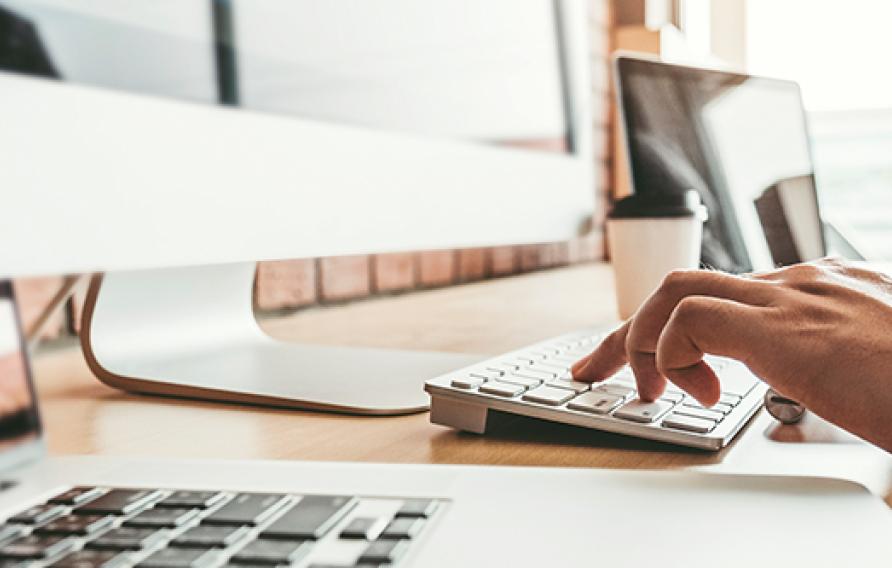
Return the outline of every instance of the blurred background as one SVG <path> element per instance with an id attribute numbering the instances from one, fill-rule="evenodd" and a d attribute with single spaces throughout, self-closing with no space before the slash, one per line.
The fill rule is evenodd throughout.
<path id="1" fill-rule="evenodd" d="M 858 244 L 878 258 L 892 259 L 892 81 L 885 59 L 892 50 L 892 37 L 888 34 L 892 5 L 879 0 L 590 0 L 588 18 L 591 76 L 594 187 L 601 208 L 588 235 L 566 242 L 505 247 L 260 262 L 255 289 L 255 308 L 260 316 L 277 315 L 384 295 L 459 284 L 604 259 L 603 214 L 610 199 L 630 191 L 618 137 L 610 78 L 610 55 L 617 50 L 644 52 L 683 62 L 724 67 L 800 81 L 808 114 L 820 196 L 824 211 L 834 222 L 851 228 Z M 366 82 L 394 74 L 424 78 L 411 87 L 429 96 L 416 99 L 437 105 L 445 118 L 461 93 L 449 91 L 449 68 L 432 66 L 406 75 L 401 58 L 381 58 L 398 34 L 381 34 L 381 22 L 365 26 L 376 12 L 349 2 L 327 2 L 323 9 L 351 24 L 337 30 L 339 37 L 352 39 L 323 62 L 301 60 L 296 54 L 317 52 L 312 43 L 327 40 L 320 30 L 300 28 L 300 19 L 281 16 L 295 4 L 241 2 L 240 40 L 250 42 L 254 57 L 240 61 L 240 69 L 259 78 L 247 89 L 227 91 L 232 100 L 259 110 L 300 114 L 312 106 L 314 115 L 344 121 L 394 124 L 395 116 L 413 116 L 404 103 L 396 114 L 384 82 L 378 97 L 360 101 L 350 95 L 352 81 Z M 196 36 L 193 29 L 214 26 L 205 1 L 154 0 L 138 20 L 106 20 L 109 41 L 126 42 L 155 55 L 139 62 L 144 71 L 165 60 L 152 45 L 152 32 L 165 35 L 164 49 L 191 50 L 195 59 L 178 57 L 178 86 L 146 84 L 127 74 L 132 65 L 95 41 L 100 70 L 83 68 L 61 48 L 75 26 L 70 25 L 63 0 L 0 0 L 0 26 L 4 26 L 3 10 L 30 24 L 30 30 L 46 38 L 47 59 L 32 62 L 46 76 L 77 74 L 86 82 L 101 85 L 112 76 L 116 87 L 159 92 L 199 102 L 215 95 L 203 87 L 214 80 L 200 75 L 209 54 L 207 39 Z M 415 129 L 550 152 L 566 152 L 560 118 L 547 110 L 532 117 L 525 108 L 556 109 L 547 76 L 537 81 L 536 66 L 512 60 L 512 45 L 542 41 L 533 12 L 527 25 L 495 38 L 489 53 L 463 52 L 457 32 L 475 34 L 474 22 L 451 26 L 430 14 L 431 5 L 402 0 L 388 0 L 405 5 L 407 17 L 414 17 L 418 37 L 403 38 L 419 49 L 439 45 L 480 70 L 481 85 L 467 105 L 523 114 L 529 128 L 489 139 L 486 134 L 498 129 L 498 112 L 481 113 L 479 120 L 445 120 L 440 124 L 410 125 Z M 60 277 L 19 280 L 16 285 L 26 326 L 59 288 Z M 60 340 L 77 334 L 83 289 L 46 329 L 46 337 Z M 0 45 L 0 68 L 9 67 L 16 45 Z M 484 131 L 453 131 L 454 124 L 480 124 L 487 119 Z M 180 15 L 175 19 L 164 17 L 164 6 L 175 6 Z M 506 0 L 491 9 L 511 10 L 515 0 Z M 298 90 L 305 94 L 298 104 L 285 94 Z M 511 98 L 497 92 L 499 85 L 511 85 Z M 323 89 L 338 96 L 312 97 Z M 507 99 L 516 103 L 511 109 L 498 106 Z M 434 23 L 426 28 L 416 25 L 423 20 Z M 80 3 L 102 7 L 102 1 Z"/>

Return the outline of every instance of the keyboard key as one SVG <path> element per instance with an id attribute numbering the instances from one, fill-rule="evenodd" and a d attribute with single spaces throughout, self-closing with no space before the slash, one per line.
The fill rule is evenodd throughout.
<path id="1" fill-rule="evenodd" d="M 675 409 L 676 413 L 696 418 L 711 420 L 717 423 L 721 421 L 724 417 L 723 413 L 700 407 L 700 408 L 686 406 L 685 404 Z"/>
<path id="2" fill-rule="evenodd" d="M 154 508 L 143 511 L 125 522 L 125 526 L 140 527 L 146 527 L 169 528 L 179 527 L 198 516 L 200 510 L 196 509 L 172 508 Z"/>
<path id="3" fill-rule="evenodd" d="M 50 503 L 69 505 L 72 506 L 82 504 L 97 497 L 103 493 L 102 488 L 79 486 L 68 490 L 50 499 Z"/>
<path id="4" fill-rule="evenodd" d="M 14 541 L 0 548 L 0 558 L 4 559 L 25 560 L 33 560 L 53 557 L 66 551 L 73 547 L 75 543 L 72 539 L 63 536 L 43 535 L 30 535 Z"/>
<path id="5" fill-rule="evenodd" d="M 104 529 L 113 523 L 115 517 L 104 515 L 80 515 L 72 514 L 61 517 L 50 522 L 37 529 L 36 533 L 40 534 L 59 535 L 88 535 Z"/>
<path id="6" fill-rule="evenodd" d="M 187 547 L 192 548 L 225 548 L 240 540 L 250 531 L 250 527 L 246 526 L 213 526 L 201 525 L 188 530 L 172 541 L 171 546 Z"/>
<path id="7" fill-rule="evenodd" d="M 71 553 L 52 565 L 55 568 L 113 568 L 123 564 L 127 561 L 126 557 L 118 551 L 112 550 L 96 550 L 86 549 Z"/>
<path id="8" fill-rule="evenodd" d="M 727 405 L 733 407 L 737 405 L 742 399 L 740 396 L 732 394 L 726 393 L 722 393 L 719 399 L 719 403 Z"/>
<path id="9" fill-rule="evenodd" d="M 505 381 L 513 377 L 519 377 L 537 380 L 541 382 L 557 378 L 558 374 L 550 370 L 534 368 L 529 368 L 514 372 L 510 377 L 505 377 Z"/>
<path id="10" fill-rule="evenodd" d="M 389 523 L 379 537 L 381 539 L 410 539 L 415 537 L 422 529 L 426 521 L 422 518 L 401 517 L 397 517 Z"/>
<path id="11" fill-rule="evenodd" d="M 548 383 L 548 386 L 571 390 L 577 393 L 581 393 L 589 390 L 591 386 L 590 384 L 569 379 L 558 378 Z"/>
<path id="12" fill-rule="evenodd" d="M 279 494 L 249 493 L 240 493 L 222 507 L 204 519 L 204 523 L 216 525 L 257 525 L 266 520 L 287 502 L 287 496 Z"/>
<path id="13" fill-rule="evenodd" d="M 499 381 L 494 381 L 483 384 L 479 387 L 479 391 L 485 393 L 508 398 L 514 397 L 522 393 L 527 389 L 523 386 Z"/>
<path id="14" fill-rule="evenodd" d="M 496 382 L 521 386 L 525 388 L 533 388 L 539 386 L 543 381 L 540 379 L 521 376 L 516 373 L 515 374 L 507 375 L 497 380 Z"/>
<path id="15" fill-rule="evenodd" d="M 217 559 L 218 553 L 216 550 L 183 548 L 165 548 L 156 552 L 140 563 L 139 566 L 150 568 L 201 568 L 212 563 Z"/>
<path id="16" fill-rule="evenodd" d="M 612 383 L 605 384 L 601 384 L 592 388 L 592 390 L 621 397 L 625 400 L 628 400 L 632 398 L 636 395 L 636 391 L 633 387 Z"/>
<path id="17" fill-rule="evenodd" d="M 314 496 L 305 496 L 279 518 L 263 532 L 263 538 L 320 539 L 350 511 L 355 507 L 358 502 L 356 498 L 343 496 Z"/>
<path id="18" fill-rule="evenodd" d="M 148 504 L 162 494 L 159 490 L 130 489 L 113 489 L 101 496 L 75 509 L 73 513 L 86 515 L 99 514 L 124 515 L 134 512 Z"/>
<path id="19" fill-rule="evenodd" d="M 2 526 L 0 529 L 0 545 L 4 544 L 17 538 L 24 533 L 24 528 L 16 526 Z"/>
<path id="20" fill-rule="evenodd" d="M 225 494 L 217 491 L 186 491 L 180 490 L 173 493 L 158 503 L 155 507 L 165 508 L 167 507 L 193 509 L 193 508 L 206 509 L 216 504 L 225 498 Z"/>
<path id="21" fill-rule="evenodd" d="M 718 403 L 710 407 L 705 407 L 697 400 L 691 397 L 687 397 L 682 404 L 687 407 L 712 410 L 712 411 L 723 414 L 727 414 L 734 408 L 726 404 Z"/>
<path id="22" fill-rule="evenodd" d="M 542 404 L 553 406 L 558 406 L 564 403 L 574 396 L 573 391 L 564 389 L 546 386 L 542 386 L 525 393 L 522 398 L 527 401 Z"/>
<path id="23" fill-rule="evenodd" d="M 156 529 L 152 528 L 119 527 L 109 531 L 87 544 L 88 548 L 115 550 L 121 551 L 130 550 L 141 550 L 152 546 L 165 537 L 165 533 Z"/>
<path id="24" fill-rule="evenodd" d="M 664 400 L 673 404 L 677 404 L 681 402 L 686 397 L 682 393 L 674 392 L 670 392 L 666 391 L 661 395 L 660 400 Z"/>
<path id="25" fill-rule="evenodd" d="M 512 372 L 520 368 L 516 365 L 500 364 L 488 364 L 487 367 L 488 370 L 500 373 L 502 375 Z"/>
<path id="26" fill-rule="evenodd" d="M 468 376 L 466 377 L 456 378 L 451 381 L 451 386 L 458 388 L 465 389 L 472 389 L 477 387 L 481 385 L 486 382 L 484 379 L 478 377 Z"/>
<path id="27" fill-rule="evenodd" d="M 477 370 L 469 373 L 470 378 L 471 377 L 482 379 L 485 381 L 488 380 L 492 380 L 496 379 L 500 377 L 504 374 L 500 371 L 495 371 L 483 369 L 484 370 Z"/>
<path id="28" fill-rule="evenodd" d="M 396 514 L 396 517 L 407 517 L 430 518 L 439 507 L 440 502 L 434 499 L 406 499 Z"/>
<path id="29" fill-rule="evenodd" d="M 358 560 L 358 563 L 378 564 L 392 564 L 397 562 L 406 551 L 409 545 L 409 541 L 401 540 L 378 540 L 371 543 L 361 555 Z"/>
<path id="30" fill-rule="evenodd" d="M 358 517 L 351 520 L 349 524 L 342 530 L 339 536 L 343 539 L 366 540 L 375 540 L 387 524 L 386 518 Z"/>
<path id="31" fill-rule="evenodd" d="M 639 399 L 635 399 L 614 412 L 613 416 L 619 418 L 631 421 L 646 423 L 654 422 L 673 407 L 672 403 L 659 400 L 652 402 L 645 403 Z"/>
<path id="32" fill-rule="evenodd" d="M 623 402 L 623 398 L 619 396 L 602 392 L 591 391 L 582 394 L 574 399 L 568 405 L 569 409 L 600 414 L 606 414 Z"/>
<path id="33" fill-rule="evenodd" d="M 302 541 L 258 539 L 249 543 L 233 556 L 233 562 L 241 564 L 250 564 L 269 565 L 290 564 L 299 560 L 309 553 L 313 544 L 309 541 Z"/>
<path id="34" fill-rule="evenodd" d="M 561 362 L 550 359 L 549 360 L 538 362 L 533 366 L 533 369 L 538 369 L 549 372 L 552 372 L 560 376 L 570 370 L 570 364 L 561 363 Z"/>
<path id="35" fill-rule="evenodd" d="M 29 508 L 21 512 L 10 518 L 8 522 L 21 523 L 31 525 L 41 524 L 62 515 L 65 511 L 65 507 L 55 504 L 45 504 Z"/>
<path id="36" fill-rule="evenodd" d="M 712 420 L 692 417 L 677 413 L 672 413 L 662 422 L 662 426 L 675 429 L 698 433 L 708 433 L 715 427 L 716 423 Z"/>

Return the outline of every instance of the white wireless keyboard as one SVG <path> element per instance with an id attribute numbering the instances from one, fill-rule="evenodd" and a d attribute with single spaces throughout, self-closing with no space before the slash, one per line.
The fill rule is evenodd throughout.
<path id="1" fill-rule="evenodd" d="M 592 351 L 604 334 L 589 330 L 569 334 L 529 346 L 438 377 L 427 382 L 425 388 L 431 397 L 431 422 L 475 433 L 485 434 L 490 410 L 531 417 L 708 450 L 717 450 L 727 445 L 760 407 L 767 387 L 742 364 L 730 359 L 707 356 L 706 360 L 720 377 L 723 392 L 719 403 L 709 409 L 671 384 L 659 400 L 647 404 L 638 399 L 634 377 L 628 367 L 602 383 L 589 384 L 572 381 L 569 366 Z"/>

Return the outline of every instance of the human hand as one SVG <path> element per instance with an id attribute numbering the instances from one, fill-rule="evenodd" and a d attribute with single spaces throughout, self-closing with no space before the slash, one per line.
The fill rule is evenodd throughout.
<path id="1" fill-rule="evenodd" d="M 717 403 L 721 390 L 719 380 L 702 356 L 707 353 L 737 359 L 747 365 L 752 372 L 785 396 L 793 398 L 818 415 L 892 452 L 892 309 L 892 278 L 844 261 L 826 259 L 763 273 L 740 276 L 702 270 L 672 272 L 632 318 L 608 336 L 592 353 L 572 366 L 574 379 L 587 382 L 606 380 L 628 361 L 636 377 L 641 400 L 652 401 L 661 395 L 668 379 L 707 406 Z"/>

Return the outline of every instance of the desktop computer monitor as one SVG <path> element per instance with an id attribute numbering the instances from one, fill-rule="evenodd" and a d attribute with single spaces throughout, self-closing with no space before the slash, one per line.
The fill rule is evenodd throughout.
<path id="1" fill-rule="evenodd" d="M 363 351 L 282 344 L 262 335 L 251 313 L 250 294 L 255 262 L 259 260 L 556 241 L 572 237 L 589 226 L 593 205 L 586 3 L 582 0 L 491 1 L 453 0 L 419 4 L 410 0 L 388 0 L 367 5 L 348 1 L 240 0 L 0 0 L 0 179 L 8 215 L 0 237 L 2 276 L 102 272 L 91 288 L 82 338 L 88 361 L 100 380 L 131 390 L 372 413 L 405 412 L 425 407 L 422 381 L 468 360 L 443 354 Z"/>

